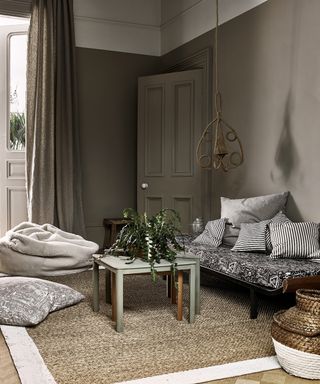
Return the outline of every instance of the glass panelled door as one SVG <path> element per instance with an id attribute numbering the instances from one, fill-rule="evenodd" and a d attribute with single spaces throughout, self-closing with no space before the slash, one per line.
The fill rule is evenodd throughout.
<path id="1" fill-rule="evenodd" d="M 26 190 L 25 181 L 25 143 L 26 121 L 26 75 L 27 53 L 27 33 L 28 25 L 25 20 L 0 17 L 0 234 L 1 236 L 9 229 L 21 222 L 27 220 Z"/>

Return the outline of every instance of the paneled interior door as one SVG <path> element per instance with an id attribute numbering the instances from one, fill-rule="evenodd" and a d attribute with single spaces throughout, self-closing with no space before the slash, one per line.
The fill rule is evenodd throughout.
<path id="1" fill-rule="evenodd" d="M 145 212 L 149 215 L 156 214 L 161 208 L 172 208 L 178 211 L 181 217 L 183 232 L 189 232 L 191 224 L 195 217 L 202 216 L 203 212 L 204 192 L 202 187 L 203 183 L 201 172 L 196 162 L 196 146 L 203 128 L 202 105 L 202 70 L 191 70 L 187 71 L 143 77 L 139 79 L 138 100 L 138 137 L 137 204 L 139 212 Z"/>
<path id="2" fill-rule="evenodd" d="M 27 207 L 25 177 L 25 161 L 24 138 L 21 128 L 21 121 L 23 121 L 25 114 L 25 79 L 27 38 L 28 25 L 0 25 L 0 237 L 8 230 L 19 223 L 27 220 Z"/>

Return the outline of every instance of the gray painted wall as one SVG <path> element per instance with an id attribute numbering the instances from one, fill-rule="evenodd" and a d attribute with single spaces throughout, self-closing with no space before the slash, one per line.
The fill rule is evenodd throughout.
<path id="1" fill-rule="evenodd" d="M 239 197 L 258 195 L 290 190 L 292 195 L 289 202 L 289 214 L 296 219 L 320 221 L 320 206 L 318 202 L 320 187 L 319 167 L 320 127 L 320 26 L 318 18 L 320 7 L 320 0 L 271 0 L 225 24 L 220 28 L 221 66 L 221 88 L 224 102 L 223 107 L 225 119 L 239 132 L 245 151 L 245 162 L 242 167 L 227 174 L 213 172 L 214 216 L 219 214 L 219 196 Z M 98 50 L 78 48 L 80 107 L 84 200 L 88 237 L 100 243 L 103 237 L 102 222 L 103 217 L 119 216 L 123 208 L 136 205 L 136 134 L 137 76 L 157 73 L 202 49 L 212 45 L 213 35 L 212 30 L 160 58 L 155 57 Z"/>
<path id="2" fill-rule="evenodd" d="M 224 117 L 238 132 L 242 140 L 245 154 L 245 162 L 243 166 L 229 173 L 213 172 L 213 184 L 215 204 L 215 215 L 219 214 L 218 198 L 222 195 L 232 197 L 241 197 L 272 193 L 287 190 L 291 192 L 288 208 L 289 214 L 295 219 L 320 221 L 319 193 L 320 189 L 320 159 L 319 155 L 320 141 L 320 0 L 270 0 L 262 5 L 224 24 L 220 30 L 221 85 Z M 165 68 L 186 57 L 208 46 L 212 46 L 213 32 L 211 31 L 162 57 L 162 67 Z"/>
<path id="3" fill-rule="evenodd" d="M 101 244 L 103 240 L 103 234 L 102 221 L 104 217 L 121 217 L 123 208 L 136 206 L 136 142 L 137 120 L 137 77 L 158 72 L 159 58 L 150 56 L 81 48 L 77 48 L 79 98 L 80 108 L 80 123 L 83 187 L 85 218 L 87 230 L 87 237 Z"/>

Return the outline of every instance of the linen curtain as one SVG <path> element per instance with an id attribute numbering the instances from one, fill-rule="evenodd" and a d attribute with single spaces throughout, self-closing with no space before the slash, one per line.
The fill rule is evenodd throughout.
<path id="1" fill-rule="evenodd" d="M 84 219 L 82 203 L 78 113 L 76 78 L 75 45 L 73 11 L 73 0 L 33 0 L 29 33 L 27 77 L 27 116 L 26 161 L 28 212 L 29 220 L 38 224 L 51 223 L 66 231 L 84 235 Z"/>

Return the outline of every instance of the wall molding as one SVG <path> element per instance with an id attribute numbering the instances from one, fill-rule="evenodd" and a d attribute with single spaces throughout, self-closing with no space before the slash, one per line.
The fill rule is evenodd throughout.
<path id="1" fill-rule="evenodd" d="M 215 24 L 215 2 L 212 0 L 198 0 L 193 4 L 174 15 L 158 25 L 131 21 L 125 21 L 103 17 L 91 17 L 75 14 L 76 47 L 89 48 L 155 56 L 161 56 L 214 28 Z M 220 3 L 220 24 L 230 20 L 268 0 L 228 0 Z"/>
<path id="2" fill-rule="evenodd" d="M 157 31 L 161 30 L 160 29 L 160 27 L 155 25 L 133 22 L 124 21 L 113 19 L 103 18 L 99 18 L 83 16 L 75 16 L 74 19 L 75 21 L 78 20 L 96 23 L 113 24 L 117 25 L 121 25 L 125 27 L 135 27 L 141 29 L 149 29 Z"/>
<path id="3" fill-rule="evenodd" d="M 75 34 L 77 47 L 98 49 L 112 51 L 131 53 L 155 56 L 160 56 L 161 35 L 160 27 L 147 24 L 143 24 L 102 18 L 97 18 L 82 16 L 75 16 Z"/>
<path id="4" fill-rule="evenodd" d="M 199 0 L 184 10 L 170 18 L 161 25 L 161 56 L 199 36 L 211 30 L 215 27 L 215 2 L 212 0 Z M 234 18 L 263 3 L 268 0 L 230 0 L 228 1 L 220 2 L 219 21 L 219 25 L 224 23 Z"/>

